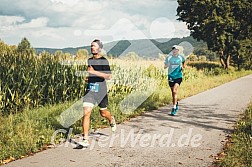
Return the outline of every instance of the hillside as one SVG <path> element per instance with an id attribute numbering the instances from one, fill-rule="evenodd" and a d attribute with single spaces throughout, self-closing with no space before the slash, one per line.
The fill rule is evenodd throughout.
<path id="1" fill-rule="evenodd" d="M 179 44 L 186 41 L 190 43 L 195 49 L 198 48 L 206 48 L 206 44 L 200 41 L 198 41 L 193 38 L 189 36 L 190 37 L 168 39 L 147 39 L 131 40 L 127 40 L 115 41 L 107 43 L 104 44 L 104 49 L 107 53 L 107 55 L 112 55 L 116 57 L 119 56 L 127 54 L 129 52 L 134 52 L 141 56 L 148 57 L 158 57 L 159 53 L 164 53 L 166 54 L 170 52 L 172 46 L 176 44 Z M 44 50 L 51 53 L 55 53 L 55 51 L 60 50 L 64 52 L 64 53 L 68 52 L 72 54 L 76 54 L 77 50 L 80 49 L 86 49 L 90 51 L 90 46 L 82 46 L 84 47 L 68 48 L 59 49 L 53 48 L 35 48 L 38 53 L 42 52 Z M 162 40 L 167 42 L 158 42 Z"/>

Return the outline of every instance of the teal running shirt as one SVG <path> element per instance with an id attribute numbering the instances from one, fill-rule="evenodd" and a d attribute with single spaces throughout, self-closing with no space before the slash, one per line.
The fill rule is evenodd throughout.
<path id="1" fill-rule="evenodd" d="M 167 65 L 168 65 L 168 79 L 174 79 L 172 80 L 176 79 L 184 77 L 183 76 L 181 68 L 182 68 L 182 63 L 186 62 L 185 61 L 185 59 L 183 55 L 180 54 L 176 56 L 172 55 L 168 55 L 165 60 L 164 64 Z"/>

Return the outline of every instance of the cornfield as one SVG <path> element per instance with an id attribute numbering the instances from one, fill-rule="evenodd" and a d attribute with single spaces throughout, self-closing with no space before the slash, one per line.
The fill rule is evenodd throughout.
<path id="1" fill-rule="evenodd" d="M 21 111 L 25 108 L 29 107 L 33 108 L 47 104 L 56 104 L 81 98 L 84 94 L 85 84 L 83 75 L 77 76 L 76 73 L 81 71 L 81 72 L 86 70 L 86 60 L 77 60 L 84 62 L 80 64 L 74 63 L 70 65 L 62 65 L 63 58 L 44 52 L 39 55 L 34 54 L 28 55 L 19 53 L 12 49 L 1 48 L 0 55 L 0 112 L 6 114 L 15 113 Z M 109 59 L 112 69 L 113 79 L 108 82 L 110 100 L 117 104 L 133 91 L 138 93 L 131 99 L 138 99 L 138 96 L 142 96 L 142 92 L 159 87 L 167 87 L 167 77 L 166 70 L 163 70 L 163 61 L 153 61 L 143 60 L 133 61 L 117 59 Z M 192 68 L 185 72 L 185 79 L 196 77 L 200 74 L 198 71 Z M 67 58 L 71 61 L 75 58 Z"/>
<path id="2" fill-rule="evenodd" d="M 22 55 L 18 53 L 12 53 L 8 52 L 0 56 L 0 111 L 5 114 L 14 113 L 20 111 L 25 107 L 35 107 L 46 104 L 52 104 L 72 100 L 79 97 L 83 96 L 83 92 L 85 84 L 83 84 L 83 78 L 75 76 L 75 71 L 79 70 L 83 70 L 87 67 L 83 66 L 62 66 L 58 58 L 48 53 L 43 53 L 39 56 L 35 55 Z"/>

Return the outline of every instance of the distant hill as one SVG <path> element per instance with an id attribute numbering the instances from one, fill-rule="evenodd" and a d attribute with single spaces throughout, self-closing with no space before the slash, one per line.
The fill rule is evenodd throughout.
<path id="1" fill-rule="evenodd" d="M 104 49 L 107 53 L 107 55 L 111 55 L 116 57 L 119 56 L 127 54 L 129 52 L 134 52 L 138 54 L 139 56 L 150 57 L 158 57 L 159 53 L 163 53 L 166 54 L 170 52 L 173 45 L 177 45 L 181 43 L 186 41 L 190 43 L 194 48 L 206 48 L 206 44 L 201 41 L 196 40 L 190 36 L 188 37 L 181 38 L 163 39 L 147 39 L 129 40 L 125 40 L 115 41 L 104 44 Z M 87 49 L 90 53 L 90 46 L 82 46 L 84 47 L 68 48 L 59 49 L 53 48 L 35 48 L 35 50 L 39 53 L 43 51 L 44 50 L 50 53 L 54 54 L 56 50 L 57 51 L 60 50 L 65 53 L 68 52 L 71 54 L 76 54 L 79 48 L 80 49 Z"/>

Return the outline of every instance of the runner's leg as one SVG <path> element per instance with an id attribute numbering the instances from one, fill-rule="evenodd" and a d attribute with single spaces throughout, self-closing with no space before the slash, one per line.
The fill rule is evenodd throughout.
<path id="1" fill-rule="evenodd" d="M 93 107 L 86 107 L 88 106 L 84 107 L 84 114 L 82 123 L 83 129 L 83 135 L 86 140 L 88 138 L 88 134 L 90 123 L 90 119 L 92 108 Z"/>
<path id="2" fill-rule="evenodd" d="M 179 84 L 177 83 L 175 83 L 173 87 L 171 87 L 172 94 L 173 100 L 173 105 L 174 107 L 177 103 L 178 97 L 178 92 Z"/>
<path id="3" fill-rule="evenodd" d="M 106 120 L 107 118 L 110 124 L 112 122 L 112 118 L 110 113 L 107 108 L 101 108 L 100 110 L 100 114 L 101 116 L 106 118 Z"/>

